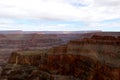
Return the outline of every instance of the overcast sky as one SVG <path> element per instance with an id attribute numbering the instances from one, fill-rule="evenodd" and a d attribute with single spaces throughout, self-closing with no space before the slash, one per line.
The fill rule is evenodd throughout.
<path id="1" fill-rule="evenodd" d="M 0 0 L 0 30 L 15 30 L 34 31 L 71 31 L 90 30 L 94 30 L 113 31 L 120 31 L 120 0 Z"/>

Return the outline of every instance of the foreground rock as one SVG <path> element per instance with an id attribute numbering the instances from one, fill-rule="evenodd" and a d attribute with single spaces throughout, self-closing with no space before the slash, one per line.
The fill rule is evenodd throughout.
<path id="1" fill-rule="evenodd" d="M 120 41 L 119 37 L 107 36 L 101 36 L 95 35 L 90 38 L 86 38 L 82 40 L 74 40 L 69 42 L 68 44 L 56 47 L 46 50 L 39 51 L 35 51 L 31 52 L 32 51 L 24 52 L 16 52 L 12 53 L 11 58 L 10 56 L 9 61 L 8 63 L 12 65 L 8 66 L 10 65 L 7 65 L 3 68 L 1 76 L 1 80 L 5 79 L 12 80 L 120 80 Z"/>

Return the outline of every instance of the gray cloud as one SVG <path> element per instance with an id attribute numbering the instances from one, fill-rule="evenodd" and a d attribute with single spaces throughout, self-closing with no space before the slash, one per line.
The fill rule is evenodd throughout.
<path id="1" fill-rule="evenodd" d="M 120 0 L 94 0 L 95 2 L 95 4 L 102 6 L 107 6 L 111 7 L 120 6 Z"/>

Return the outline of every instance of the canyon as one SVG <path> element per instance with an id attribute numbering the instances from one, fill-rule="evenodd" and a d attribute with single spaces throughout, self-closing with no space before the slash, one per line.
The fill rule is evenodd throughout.
<path id="1" fill-rule="evenodd" d="M 40 48 L 41 47 L 34 49 L 38 42 L 45 43 L 44 42 L 45 40 L 38 41 L 35 39 L 36 40 L 31 40 L 27 48 L 20 48 L 20 50 L 13 51 L 10 55 L 7 64 L 3 66 L 0 70 L 1 70 L 0 76 L 0 80 L 48 80 L 120 80 L 120 33 L 98 32 L 99 33 L 94 32 L 96 33 L 75 34 L 67 34 L 63 36 L 63 34 L 61 34 L 61 38 L 59 34 L 59 39 L 54 36 L 52 37 L 54 38 L 53 42 L 58 41 L 57 45 L 53 45 L 51 41 L 46 41 L 50 43 L 50 47 L 46 47 L 46 43 Z M 48 35 L 50 36 L 47 35 L 48 40 L 50 40 L 52 36 Z M 37 36 L 36 38 L 41 38 Z M 45 45 L 45 49 L 43 46 Z M 43 40 L 44 38 L 42 37 Z M 26 43 L 29 41 L 25 42 Z"/>
<path id="2" fill-rule="evenodd" d="M 47 32 L 45 33 L 41 32 L 37 33 L 39 32 L 25 32 L 23 33 L 19 31 L 14 31 L 16 32 L 0 32 L 0 65 L 5 64 L 6 64 L 10 55 L 13 51 L 20 51 L 35 50 L 45 49 L 60 45 L 64 44 L 71 40 L 76 39 L 82 35 L 84 33 L 76 34 L 77 33 L 65 34 L 61 33 L 61 34 L 53 32 L 52 31 L 50 35 L 49 33 L 51 32 L 47 33 Z"/>

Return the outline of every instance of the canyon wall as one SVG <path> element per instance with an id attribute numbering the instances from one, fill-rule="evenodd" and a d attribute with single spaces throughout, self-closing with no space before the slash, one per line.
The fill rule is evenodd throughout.
<path id="1" fill-rule="evenodd" d="M 0 34 L 0 65 L 5 64 L 8 59 L 10 55 L 13 51 L 21 51 L 36 50 L 46 49 L 50 48 L 64 44 L 71 40 L 76 39 L 82 35 L 83 34 L 39 34 L 35 33 L 33 34 Z"/>
<path id="2" fill-rule="evenodd" d="M 0 30 L 0 65 L 1 65 L 5 64 L 8 59 L 10 55 L 13 51 L 21 51 L 34 50 L 49 49 L 47 48 L 57 47 L 57 46 L 65 44 L 71 40 L 79 39 L 80 40 L 86 37 L 86 38 L 90 38 L 91 36 L 95 34 L 98 35 L 109 36 L 111 35 L 116 37 L 120 35 L 120 32 L 109 32 L 93 31 L 84 31 L 82 32 L 78 31 L 72 32 L 68 31 L 67 33 L 66 31 L 64 32 L 59 31 L 61 32 L 54 31 L 52 32 L 46 31 L 36 32 L 32 31 L 34 32 L 28 32 L 30 31 L 26 32 L 18 31 L 13 32 L 15 31 L 10 31 L 6 32 L 8 31 L 2 32 Z"/>
<path id="3" fill-rule="evenodd" d="M 34 52 L 16 52 L 12 53 L 11 57 L 10 57 L 8 62 L 9 64 L 22 65 L 36 66 L 37 68 L 37 70 L 34 75 L 32 71 L 30 76 L 28 73 L 29 76 L 34 77 L 32 76 L 37 76 L 35 80 L 48 80 L 46 79 L 53 80 L 94 80 L 120 80 L 120 41 L 119 36 L 104 36 L 94 35 L 90 38 L 88 38 L 73 40 L 71 41 L 66 44 L 48 49 L 46 50 Z M 39 74 L 39 75 L 36 74 L 40 73 Z M 4 73 L 4 68 L 3 71 Z M 41 75 L 43 76 L 40 76 Z"/>

